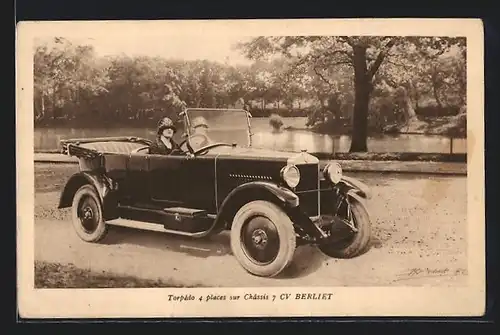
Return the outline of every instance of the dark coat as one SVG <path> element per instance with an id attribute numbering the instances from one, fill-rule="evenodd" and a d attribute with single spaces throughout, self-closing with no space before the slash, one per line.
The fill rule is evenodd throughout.
<path id="1" fill-rule="evenodd" d="M 169 155 L 173 153 L 174 152 L 179 152 L 181 151 L 179 146 L 176 142 L 171 139 L 170 141 L 172 144 L 172 148 L 167 148 L 160 138 L 160 136 L 158 136 L 155 141 L 150 147 L 149 152 L 150 154 Z"/>

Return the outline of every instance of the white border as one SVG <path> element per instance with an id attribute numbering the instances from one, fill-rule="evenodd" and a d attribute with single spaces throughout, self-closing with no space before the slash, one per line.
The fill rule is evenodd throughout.
<path id="1" fill-rule="evenodd" d="M 484 108 L 484 45 L 482 21 L 474 19 L 305 19 L 301 20 L 240 20 L 154 21 L 20 22 L 17 28 L 16 68 L 17 94 L 17 187 L 18 277 L 19 309 L 21 317 L 63 317 L 180 317 L 195 316 L 204 317 L 285 316 L 437 316 L 482 315 L 485 307 L 485 259 L 483 122 Z M 462 288 L 414 287 L 364 287 L 266 288 L 128 289 L 34 289 L 34 223 L 33 82 L 33 39 L 38 36 L 64 36 L 83 37 L 91 35 L 92 31 L 104 32 L 113 39 L 145 33 L 164 38 L 170 34 L 190 36 L 202 34 L 269 35 L 390 35 L 467 36 L 468 174 L 468 264 L 469 286 Z M 304 292 L 333 292 L 333 300 L 276 302 L 254 301 L 199 303 L 171 303 L 166 300 L 166 295 L 172 293 L 204 294 L 209 293 L 242 294 L 251 292 L 273 294 Z"/>

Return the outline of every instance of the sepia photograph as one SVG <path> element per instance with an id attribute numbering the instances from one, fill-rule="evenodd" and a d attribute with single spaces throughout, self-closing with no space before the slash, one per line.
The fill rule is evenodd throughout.
<path id="1" fill-rule="evenodd" d="M 248 20 L 85 22 L 22 22 L 17 29 L 18 283 L 26 317 L 216 316 L 482 315 L 484 304 L 483 36 L 481 20 L 324 20 Z"/>

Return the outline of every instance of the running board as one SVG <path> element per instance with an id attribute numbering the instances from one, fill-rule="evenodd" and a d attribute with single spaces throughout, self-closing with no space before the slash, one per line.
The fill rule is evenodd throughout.
<path id="1" fill-rule="evenodd" d="M 119 214 L 119 218 L 146 224 L 150 227 L 150 224 L 160 226 L 161 231 L 166 231 L 178 233 L 183 233 L 187 236 L 194 236 L 190 234 L 206 233 L 214 224 L 215 216 L 207 213 L 203 210 L 185 208 L 181 207 L 173 207 L 160 209 L 156 208 L 150 208 L 130 206 L 122 206 L 118 206 Z M 152 229 L 158 229 L 158 227 Z"/>
<path id="2" fill-rule="evenodd" d="M 106 221 L 106 224 L 114 226 L 126 227 L 141 230 L 153 231 L 158 232 L 173 234 L 191 237 L 202 237 L 207 235 L 207 231 L 197 232 L 193 233 L 174 230 L 164 228 L 164 226 L 160 224 L 139 221 L 120 218 L 117 219 Z"/>

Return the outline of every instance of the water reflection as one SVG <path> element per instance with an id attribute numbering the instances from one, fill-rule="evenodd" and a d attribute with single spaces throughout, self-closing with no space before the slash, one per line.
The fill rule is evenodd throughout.
<path id="1" fill-rule="evenodd" d="M 302 130 L 274 132 L 265 122 L 253 122 L 253 145 L 257 147 L 278 150 L 299 151 L 304 149 L 310 152 L 349 152 L 351 140 L 347 135 L 336 136 L 324 135 Z M 34 134 L 35 150 L 53 150 L 59 148 L 59 141 L 63 139 L 114 136 L 138 136 L 154 140 L 155 128 L 120 128 L 116 129 L 62 128 L 36 128 Z M 430 135 L 420 135 L 402 134 L 397 136 L 384 135 L 368 138 L 368 150 L 372 152 L 413 152 L 450 153 L 450 139 L 444 136 Z M 466 153 L 466 139 L 453 139 L 453 153 Z M 231 136 L 228 132 L 228 141 L 231 142 Z"/>
<path id="2" fill-rule="evenodd" d="M 155 129 L 141 128 L 121 128 L 119 129 L 89 128 L 38 128 L 34 132 L 34 140 L 35 150 L 51 150 L 60 148 L 59 141 L 64 139 L 75 138 L 109 137 L 112 136 L 136 136 L 150 139 L 154 139 L 155 135 Z"/>
<path id="3" fill-rule="evenodd" d="M 316 152 L 321 151 L 328 152 L 332 152 L 334 143 L 329 136 L 314 134 L 309 132 L 293 131 L 284 131 L 282 132 L 258 132 L 253 136 L 252 141 L 253 146 L 261 148 L 299 152 L 302 150 L 306 150 L 310 152 Z"/>
<path id="4" fill-rule="evenodd" d="M 280 133 L 264 132 L 260 132 L 256 133 L 253 139 L 253 145 L 257 147 L 282 150 L 299 151 L 305 149 L 310 152 L 326 152 L 330 153 L 339 152 L 348 152 L 351 144 L 351 137 L 346 135 L 335 136 L 316 134 L 311 132 L 299 131 L 285 131 Z M 444 136 L 420 135 L 407 135 L 403 134 L 398 136 L 390 136 L 370 137 L 367 144 L 370 152 L 415 152 L 446 153 L 450 153 L 450 139 Z M 466 153 L 466 139 L 453 139 L 453 153 Z"/>

